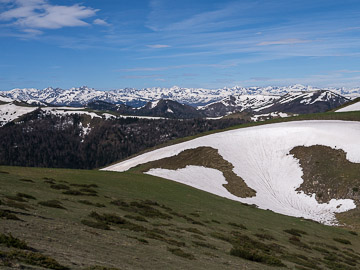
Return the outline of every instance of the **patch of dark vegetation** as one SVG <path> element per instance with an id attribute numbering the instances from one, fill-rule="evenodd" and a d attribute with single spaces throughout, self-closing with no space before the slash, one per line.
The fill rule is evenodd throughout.
<path id="1" fill-rule="evenodd" d="M 30 179 L 29 179 L 21 178 L 23 179 L 19 179 L 19 181 L 31 183 L 34 183 L 34 181 Z"/>
<path id="2" fill-rule="evenodd" d="M 195 225 L 200 225 L 204 226 L 205 225 L 201 222 L 197 221 L 192 218 L 187 216 L 184 214 L 178 213 L 172 210 L 168 212 L 170 214 L 174 216 L 176 216 L 184 219 L 188 222 Z"/>
<path id="3" fill-rule="evenodd" d="M 200 217 L 201 216 L 197 213 L 190 213 L 189 215 L 196 217 Z"/>
<path id="4" fill-rule="evenodd" d="M 80 191 L 83 192 L 93 194 L 97 194 L 97 191 L 91 188 L 81 188 Z"/>
<path id="5" fill-rule="evenodd" d="M 154 207 L 155 206 L 159 206 L 159 204 L 155 202 L 150 201 L 150 200 L 138 202 L 137 201 L 133 201 L 129 203 L 125 202 L 121 200 L 115 200 L 110 203 L 118 206 L 123 210 L 127 212 L 134 213 L 138 214 L 138 215 L 150 218 L 171 219 L 172 219 L 172 216 L 162 212 Z"/>
<path id="6" fill-rule="evenodd" d="M 357 236 L 359 234 L 357 232 L 353 231 L 347 231 L 351 234 Z"/>
<path id="7" fill-rule="evenodd" d="M 14 251 L 0 253 L 0 257 L 2 257 L 6 260 L 11 261 L 19 261 L 30 265 L 37 266 L 49 269 L 60 270 L 66 270 L 70 269 L 60 264 L 54 259 L 48 256 L 38 253 L 29 251 L 17 250 L 12 250 Z"/>
<path id="8" fill-rule="evenodd" d="M 195 256 L 193 254 L 184 252 L 184 251 L 179 248 L 168 248 L 168 251 L 177 256 L 185 258 L 191 260 L 195 260 Z"/>
<path id="9" fill-rule="evenodd" d="M 126 236 L 128 237 L 136 240 L 143 244 L 149 244 L 149 241 L 145 240 L 147 239 L 141 238 L 140 238 L 132 236 Z"/>
<path id="10" fill-rule="evenodd" d="M 0 244 L 4 244 L 5 245 L 9 248 L 15 248 L 20 249 L 29 250 L 31 249 L 26 243 L 26 242 L 15 237 L 13 237 L 11 233 L 7 235 L 1 233 L 0 236 Z"/>
<path id="11" fill-rule="evenodd" d="M 174 226 L 174 224 L 170 223 L 152 223 L 153 226 L 158 227 L 167 227 Z"/>
<path id="12" fill-rule="evenodd" d="M 23 117 L 23 121 L 19 122 L 15 125 L 6 125 L 0 129 L 0 164 L 14 166 L 85 169 L 92 169 L 102 167 L 140 152 L 151 147 L 165 143 L 177 138 L 181 138 L 217 129 L 225 128 L 246 122 L 240 119 L 221 119 L 217 120 L 199 119 L 160 119 L 156 120 L 150 119 L 129 118 L 125 119 L 90 120 L 97 123 L 92 128 L 91 133 L 82 140 L 80 135 L 81 129 L 78 124 L 82 117 L 77 114 L 63 116 L 45 115 L 38 110 Z M 18 145 L 15 150 L 8 145 Z M 43 151 L 34 151 L 35 147 Z M 53 128 L 60 125 L 61 129 Z M 16 154 L 12 153 L 16 150 Z"/>
<path id="13" fill-rule="evenodd" d="M 23 210 L 27 210 L 32 208 L 28 205 L 24 203 L 16 201 L 10 199 L 10 200 L 5 201 L 4 204 L 5 205 L 10 207 L 19 209 Z"/>
<path id="14" fill-rule="evenodd" d="M 235 247 L 230 250 L 230 255 L 236 256 L 244 259 L 252 261 L 261 263 L 272 266 L 285 267 L 287 266 L 279 259 L 279 258 L 261 253 L 256 250 L 251 249 L 243 247 Z"/>
<path id="15" fill-rule="evenodd" d="M 275 238 L 271 235 L 267 233 L 258 233 L 254 234 L 254 235 L 261 240 L 275 240 Z"/>
<path id="16" fill-rule="evenodd" d="M 106 205 L 99 203 L 94 203 L 87 200 L 78 200 L 78 202 L 86 205 L 94 206 L 100 208 L 106 207 Z"/>
<path id="17" fill-rule="evenodd" d="M 337 238 L 333 238 L 334 241 L 347 245 L 351 245 L 351 241 L 347 240 L 348 239 Z"/>
<path id="18" fill-rule="evenodd" d="M 98 185 L 96 184 L 70 184 L 70 186 L 78 187 L 83 188 L 98 188 Z"/>
<path id="19" fill-rule="evenodd" d="M 210 235 L 211 236 L 214 238 L 230 243 L 232 242 L 232 238 L 228 236 L 218 232 L 211 232 Z"/>
<path id="20" fill-rule="evenodd" d="M 8 195 L 4 196 L 6 199 L 14 201 L 23 202 L 27 202 L 27 200 L 26 200 L 22 197 L 15 195 L 16 196 L 11 195 Z"/>
<path id="21" fill-rule="evenodd" d="M 216 246 L 213 245 L 206 242 L 198 241 L 192 241 L 192 242 L 195 246 L 202 247 L 215 250 L 217 249 Z"/>
<path id="22" fill-rule="evenodd" d="M 50 188 L 58 190 L 69 190 L 70 188 L 70 187 L 64 184 L 52 184 L 51 183 Z"/>
<path id="23" fill-rule="evenodd" d="M 217 220 L 213 219 L 210 221 L 217 224 L 221 224 L 222 223 Z"/>
<path id="24" fill-rule="evenodd" d="M 304 249 L 311 249 L 311 247 L 305 243 L 301 241 L 298 237 L 293 235 L 289 238 L 289 242 L 294 245 Z"/>
<path id="25" fill-rule="evenodd" d="M 336 251 L 340 250 L 335 246 L 331 245 L 321 242 L 310 242 L 310 244 L 317 246 L 323 247 L 331 249 L 335 251 Z"/>
<path id="26" fill-rule="evenodd" d="M 195 238 L 199 240 L 205 241 L 205 238 L 197 234 L 190 235 L 192 236 L 190 237 Z"/>
<path id="27" fill-rule="evenodd" d="M 5 171 L 0 171 L 0 174 L 9 174 L 9 172 Z"/>
<path id="28" fill-rule="evenodd" d="M 196 228 L 181 228 L 182 230 L 193 233 L 200 235 L 205 236 L 205 234 L 203 232 Z"/>
<path id="29" fill-rule="evenodd" d="M 90 213 L 89 217 L 93 218 L 99 222 L 101 222 L 108 225 L 115 225 L 123 229 L 127 229 L 132 231 L 141 232 L 147 231 L 148 230 L 144 227 L 140 225 L 135 224 L 125 219 L 114 214 L 102 214 L 104 215 L 98 214 L 98 213 L 94 211 Z"/>
<path id="30" fill-rule="evenodd" d="M 154 230 L 149 230 L 145 233 L 144 237 L 148 238 L 153 239 L 164 242 L 171 245 L 179 247 L 184 247 L 186 243 L 178 241 L 171 238 L 167 238 L 163 236 L 164 235 Z"/>
<path id="31" fill-rule="evenodd" d="M 91 193 L 85 193 L 78 190 L 67 190 L 63 192 L 62 193 L 66 195 L 79 196 L 97 196 L 97 194 Z"/>
<path id="32" fill-rule="evenodd" d="M 106 223 L 97 221 L 85 220 L 81 220 L 81 223 L 87 226 L 98 229 L 106 230 L 110 230 L 110 228 Z"/>
<path id="33" fill-rule="evenodd" d="M 314 259 L 312 259 L 304 255 L 300 254 L 286 254 L 281 256 L 282 259 L 293 263 L 307 268 L 303 268 L 297 267 L 297 269 L 311 269 L 318 270 L 323 269 L 319 267 L 319 261 Z"/>
<path id="34" fill-rule="evenodd" d="M 19 198 L 23 198 L 32 200 L 36 200 L 37 199 L 33 196 L 28 194 L 22 193 L 18 193 L 15 195 Z"/>
<path id="35" fill-rule="evenodd" d="M 245 230 L 248 228 L 242 224 L 234 223 L 235 222 L 230 222 L 227 224 L 233 227 Z"/>
<path id="36" fill-rule="evenodd" d="M 326 266 L 328 269 L 337 270 L 353 270 L 354 268 L 341 263 L 341 261 L 339 257 L 334 254 L 330 254 L 325 256 L 324 255 L 324 260 L 322 261 Z"/>
<path id="37" fill-rule="evenodd" d="M 142 222 L 149 222 L 142 216 L 136 216 L 130 215 L 126 215 L 123 217 L 127 218 Z"/>
<path id="38" fill-rule="evenodd" d="M 306 235 L 307 233 L 304 231 L 297 229 L 287 229 L 283 231 L 294 236 L 301 237 L 302 235 Z"/>
<path id="39" fill-rule="evenodd" d="M 51 208 L 66 209 L 66 208 L 62 206 L 61 202 L 56 200 L 50 200 L 46 201 L 42 201 L 37 204 L 39 204 L 43 206 L 49 207 Z"/>
<path id="40" fill-rule="evenodd" d="M 319 252 L 323 254 L 329 254 L 330 252 L 330 251 L 324 248 L 316 246 L 312 246 L 311 249 L 312 249 Z"/>
<path id="41" fill-rule="evenodd" d="M 112 204 L 117 206 L 126 207 L 130 207 L 130 205 L 128 203 L 121 200 L 114 200 L 110 202 Z"/>
<path id="42" fill-rule="evenodd" d="M 21 220 L 18 217 L 9 211 L 8 210 L 4 210 L 0 209 L 0 217 L 1 219 L 16 220 Z"/>

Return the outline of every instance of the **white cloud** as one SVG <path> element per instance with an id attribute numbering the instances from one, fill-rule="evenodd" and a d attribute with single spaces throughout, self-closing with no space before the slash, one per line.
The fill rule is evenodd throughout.
<path id="1" fill-rule="evenodd" d="M 111 25 L 104 20 L 100 19 L 95 19 L 93 22 L 93 24 L 104 26 L 109 26 Z"/>
<path id="2" fill-rule="evenodd" d="M 310 40 L 294 39 L 281 39 L 283 40 L 269 41 L 261 42 L 256 45 L 260 46 L 275 45 L 291 45 L 296 44 L 312 42 Z"/>
<path id="3" fill-rule="evenodd" d="M 156 44 L 152 45 L 146 45 L 147 47 L 152 48 L 165 48 L 172 47 L 170 45 L 160 44 Z"/>
<path id="4" fill-rule="evenodd" d="M 11 3 L 11 8 L 4 12 L 0 13 L 0 20 L 9 22 L 13 25 L 26 29 L 56 29 L 64 27 L 85 26 L 89 25 L 84 19 L 94 16 L 98 10 L 77 4 L 69 6 L 59 5 L 52 5 L 46 0 L 13 0 L 11 1 L 5 1 L 5 3 Z"/>

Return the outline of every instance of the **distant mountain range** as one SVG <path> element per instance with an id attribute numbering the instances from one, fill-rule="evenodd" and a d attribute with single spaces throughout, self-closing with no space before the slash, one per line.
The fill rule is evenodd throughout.
<path id="1" fill-rule="evenodd" d="M 148 88 L 140 89 L 128 88 L 115 90 L 103 91 L 98 90 L 84 86 L 79 88 L 64 89 L 51 87 L 41 90 L 32 88 L 16 89 L 1 92 L 1 94 L 15 100 L 39 102 L 63 106 L 83 106 L 95 101 L 99 100 L 115 104 L 125 104 L 134 107 L 140 107 L 151 101 L 156 101 L 162 99 L 167 99 L 193 106 L 202 106 L 222 100 L 231 96 L 247 95 L 278 96 L 282 96 L 289 93 L 298 92 L 306 92 L 320 90 L 328 90 L 351 99 L 360 96 L 360 88 L 356 88 L 349 90 L 342 88 L 336 88 L 322 89 L 310 86 L 297 85 L 283 87 L 251 87 L 247 88 L 236 86 L 232 88 L 211 89 L 197 88 L 183 88 L 175 86 L 170 88 Z"/>
<path id="2" fill-rule="evenodd" d="M 106 111 L 112 113 L 114 117 L 137 116 L 171 118 L 181 119 L 198 118 L 217 118 L 228 116 L 240 118 L 247 120 L 257 121 L 275 117 L 285 117 L 298 114 L 317 113 L 331 110 L 351 101 L 350 99 L 329 90 L 321 90 L 291 91 L 282 95 L 268 94 L 242 94 L 226 96 L 219 100 L 197 107 L 182 103 L 172 99 L 162 99 L 153 101 L 149 101 L 140 107 L 131 106 L 123 103 L 114 103 L 115 99 L 109 102 L 110 93 L 82 88 L 71 92 L 66 92 L 66 95 L 59 94 L 59 90 L 53 90 L 60 95 L 55 95 L 50 98 L 48 94 L 46 99 L 42 91 L 34 90 L 15 90 L 8 92 L 7 98 L 0 96 L 0 103 L 16 103 L 13 105 L 9 104 L 3 107 L 2 114 L 4 123 L 16 116 L 21 112 L 27 112 L 29 108 L 21 108 L 22 104 L 26 106 L 43 107 L 50 107 L 45 111 L 55 113 L 64 109 L 51 108 L 52 106 L 67 105 L 80 105 L 80 93 L 89 102 L 83 106 L 80 112 L 84 109 L 91 111 L 99 111 L 100 114 Z M 199 97 L 193 95 L 193 99 L 199 100 Z M 39 94 L 37 100 L 35 93 Z M 99 92 L 101 94 L 107 96 L 99 96 Z M 137 106 L 140 100 L 136 100 Z M 9 113 L 10 109 L 14 113 Z M 20 105 L 20 108 L 15 107 Z"/>

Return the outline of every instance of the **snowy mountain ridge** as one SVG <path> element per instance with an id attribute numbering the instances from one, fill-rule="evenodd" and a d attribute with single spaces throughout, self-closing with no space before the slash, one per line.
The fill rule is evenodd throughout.
<path id="1" fill-rule="evenodd" d="M 79 106 L 83 106 L 96 100 L 100 100 L 116 104 L 124 104 L 136 107 L 143 106 L 148 102 L 163 99 L 170 99 L 185 104 L 196 106 L 200 106 L 219 101 L 230 96 L 245 95 L 249 95 L 280 96 L 288 93 L 297 92 L 306 92 L 324 89 L 310 86 L 297 85 L 283 87 L 276 87 L 272 86 L 264 87 L 248 87 L 248 88 L 237 86 L 230 88 L 227 87 L 219 89 L 191 88 L 184 88 L 176 86 L 169 88 L 158 88 L 160 87 L 138 89 L 132 88 L 128 88 L 106 91 L 98 90 L 84 86 L 83 87 L 66 89 L 48 87 L 42 90 L 31 88 L 27 88 L 21 89 L 17 88 L 9 91 L 3 91 L 2 95 L 12 99 L 24 101 L 33 100 L 56 105 Z M 349 89 L 339 88 L 327 88 L 331 91 L 349 98 L 354 98 L 360 95 L 360 88 Z"/>

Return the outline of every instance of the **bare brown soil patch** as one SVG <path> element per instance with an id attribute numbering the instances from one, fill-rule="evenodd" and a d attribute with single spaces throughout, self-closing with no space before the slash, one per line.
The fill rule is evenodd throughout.
<path id="1" fill-rule="evenodd" d="M 223 159 L 223 158 L 218 152 L 218 150 L 210 147 L 197 147 L 199 148 L 185 150 L 175 156 L 154 161 L 147 163 L 141 168 L 143 172 L 147 171 L 152 168 L 160 168 L 164 169 L 175 170 L 184 168 L 189 165 L 197 166 L 201 166 L 218 170 L 222 172 L 224 176 L 228 183 L 223 185 L 229 192 L 236 196 L 244 198 L 248 197 L 252 197 L 256 195 L 256 191 L 247 186 L 247 185 L 242 178 L 236 175 L 233 171 L 234 166 L 229 162 Z"/>
<path id="2" fill-rule="evenodd" d="M 326 203 L 333 199 L 353 199 L 358 203 L 360 200 L 360 164 L 356 163 L 353 163 L 346 159 L 346 153 L 342 150 L 320 145 L 307 147 L 301 146 L 293 148 L 290 152 L 294 157 L 298 159 L 303 170 L 303 179 L 304 181 L 298 189 L 299 191 L 303 191 L 307 194 L 316 194 L 316 200 L 321 203 Z"/>

